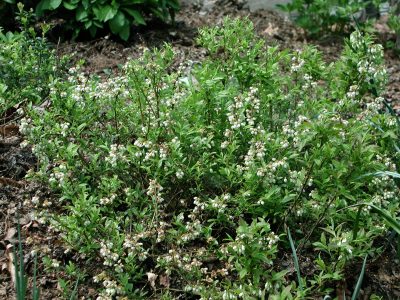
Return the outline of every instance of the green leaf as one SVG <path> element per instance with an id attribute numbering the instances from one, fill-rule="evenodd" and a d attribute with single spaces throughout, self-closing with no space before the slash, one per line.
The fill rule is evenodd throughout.
<path id="1" fill-rule="evenodd" d="M 93 24 L 92 21 L 88 20 L 89 21 L 84 22 L 84 26 L 86 30 L 87 30 L 91 28 Z"/>
<path id="2" fill-rule="evenodd" d="M 118 34 L 123 30 L 124 26 L 125 26 L 129 25 L 126 23 L 128 23 L 125 16 L 123 12 L 119 11 L 114 17 L 114 18 L 109 21 L 109 25 L 110 29 L 114 34 Z"/>
<path id="3" fill-rule="evenodd" d="M 393 178 L 400 178 L 400 174 L 396 172 L 384 171 L 379 171 L 377 172 L 372 174 L 368 174 L 366 175 L 382 176 L 389 176 Z"/>
<path id="4" fill-rule="evenodd" d="M 366 203 L 359 203 L 361 204 L 357 204 L 350 206 L 348 206 L 348 208 L 353 207 L 364 206 L 368 206 L 370 207 L 372 212 L 376 213 L 382 217 L 390 227 L 400 235 L 400 223 L 395 217 L 391 216 L 388 212 L 383 209 L 376 206 L 372 204 Z"/>
<path id="5" fill-rule="evenodd" d="M 35 12 L 38 17 L 39 15 L 39 17 L 43 15 L 44 10 L 47 10 L 49 7 L 49 0 L 43 0 L 39 2 L 36 6 Z"/>
<path id="6" fill-rule="evenodd" d="M 241 279 L 245 277 L 246 276 L 248 272 L 247 269 L 242 269 L 239 273 L 239 275 Z"/>
<path id="7" fill-rule="evenodd" d="M 388 225 L 400 235 L 400 222 L 398 221 L 387 212 L 384 210 L 374 205 L 370 204 L 369 205 L 372 209 L 372 211 L 378 214 L 383 218 L 384 218 Z"/>
<path id="8" fill-rule="evenodd" d="M 364 276 L 366 263 L 367 259 L 367 256 L 365 256 L 362 267 L 357 283 L 354 291 L 352 295 L 352 296 L 351 300 L 355 300 L 359 298 L 358 297 L 361 287 Z"/>
<path id="9" fill-rule="evenodd" d="M 130 27 L 131 26 L 127 25 L 125 26 L 124 26 L 122 30 L 119 33 L 120 38 L 125 41 L 127 41 L 129 39 L 130 33 Z"/>
<path id="10" fill-rule="evenodd" d="M 129 8 L 124 8 L 124 12 L 125 11 L 131 16 L 134 18 L 134 22 L 137 24 L 142 25 L 146 25 L 146 23 L 143 17 L 139 11 Z"/>
<path id="11" fill-rule="evenodd" d="M 293 240 L 291 236 L 290 229 L 288 228 L 287 232 L 293 256 L 294 264 L 297 275 L 299 287 L 299 288 L 302 292 L 303 288 L 302 283 L 301 276 L 298 259 L 296 252 L 296 251 Z"/>
<path id="12" fill-rule="evenodd" d="M 50 0 L 50 9 L 54 10 L 55 9 L 59 7 L 62 1 L 60 0 Z"/>
<path id="13" fill-rule="evenodd" d="M 89 0 L 82 0 L 82 4 L 86 11 L 87 10 L 88 10 L 90 6 Z"/>
<path id="14" fill-rule="evenodd" d="M 82 21 L 88 17 L 88 13 L 87 12 L 84 8 L 85 7 L 79 6 L 77 10 L 76 11 L 76 16 L 75 16 L 77 21 Z"/>
<path id="15" fill-rule="evenodd" d="M 95 7 L 94 6 L 93 11 L 95 15 L 99 21 L 106 22 L 111 19 L 116 15 L 118 11 L 117 8 L 113 7 L 110 5 L 104 5 L 106 6 L 99 7 Z"/>
<path id="16" fill-rule="evenodd" d="M 65 8 L 68 10 L 73 10 L 77 8 L 77 4 L 75 4 L 67 2 L 63 2 L 64 9 Z"/>
<path id="17" fill-rule="evenodd" d="M 39 14 L 41 14 L 46 10 L 53 10 L 59 7 L 62 1 L 60 0 L 43 0 L 39 2 L 36 8 L 36 12 Z"/>
<path id="18" fill-rule="evenodd" d="M 179 10 L 180 8 L 179 2 L 174 0 L 170 1 L 167 1 L 166 6 L 172 8 L 174 10 Z"/>

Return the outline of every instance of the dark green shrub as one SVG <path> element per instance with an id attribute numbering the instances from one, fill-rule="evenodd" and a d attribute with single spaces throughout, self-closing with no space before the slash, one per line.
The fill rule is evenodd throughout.
<path id="1" fill-rule="evenodd" d="M 109 28 L 112 33 L 119 36 L 122 40 L 127 40 L 130 35 L 130 30 L 133 25 L 146 25 L 145 16 L 152 16 L 166 22 L 169 18 L 174 19 L 174 12 L 180 8 L 177 0 L 137 0 L 133 1 L 119 0 L 115 1 L 107 0 L 42 0 L 36 7 L 36 12 L 38 16 L 42 16 L 47 10 L 55 10 L 60 12 L 70 11 L 73 15 L 72 20 L 75 30 L 74 34 L 77 35 L 80 31 L 85 30 L 89 31 L 92 36 L 95 36 L 99 29 Z"/>
<path id="2" fill-rule="evenodd" d="M 361 21 L 366 12 L 365 10 L 378 5 L 377 1 L 354 0 L 356 1 L 342 0 L 293 0 L 292 2 L 286 5 L 280 5 L 280 8 L 287 12 L 294 13 L 297 15 L 295 19 L 296 23 L 308 31 L 311 35 L 315 35 L 321 32 L 330 32 L 328 31 L 342 32 L 353 29 L 352 23 L 354 20 Z"/>
<path id="3" fill-rule="evenodd" d="M 39 0 L 3 0 L 1 1 L 0 2 L 0 26 L 5 29 L 8 30 L 12 30 L 16 29 L 17 25 L 16 18 L 15 18 L 18 12 L 17 3 L 19 2 L 23 4 L 26 10 L 35 7 Z"/>
<path id="4" fill-rule="evenodd" d="M 6 0 L 0 4 L 0 25 L 4 28 L 8 28 L 12 27 L 17 9 L 17 2 L 22 2 L 26 8 L 34 8 L 37 17 L 42 17 L 46 14 L 51 11 L 56 15 L 66 19 L 69 22 L 68 27 L 73 29 L 73 33 L 75 37 L 83 31 L 88 31 L 93 38 L 101 29 L 109 30 L 114 34 L 125 40 L 129 38 L 132 25 L 146 25 L 146 18 L 155 18 L 165 22 L 169 20 L 174 21 L 175 12 L 179 9 L 179 5 L 178 0 L 137 0 L 133 1 L 125 0 L 29 0 Z"/>

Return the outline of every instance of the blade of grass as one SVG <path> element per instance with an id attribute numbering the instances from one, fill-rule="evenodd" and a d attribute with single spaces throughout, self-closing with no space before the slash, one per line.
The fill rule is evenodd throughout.
<path id="1" fill-rule="evenodd" d="M 353 229 L 353 240 L 356 240 L 357 239 L 357 235 L 359 230 L 359 222 L 361 214 L 362 208 L 362 206 L 360 206 L 358 210 L 355 222 Z"/>
<path id="2" fill-rule="evenodd" d="M 76 281 L 73 292 L 72 293 L 69 300 L 73 300 L 77 299 L 77 292 L 79 279 L 79 277 Z"/>
<path id="3" fill-rule="evenodd" d="M 40 298 L 40 290 L 38 289 L 37 282 L 37 254 L 35 254 L 34 266 L 33 283 L 33 300 L 39 300 Z"/>
<path id="4" fill-rule="evenodd" d="M 384 218 L 390 227 L 394 230 L 400 235 L 400 222 L 398 221 L 384 210 L 372 204 L 369 204 L 373 211 L 374 212 L 378 214 L 383 218 Z"/>
<path id="5" fill-rule="evenodd" d="M 370 207 L 372 212 L 376 213 L 382 217 L 386 222 L 396 233 L 400 235 L 400 222 L 397 220 L 384 210 L 372 204 L 366 203 L 358 203 L 360 204 L 355 204 L 344 208 L 339 210 L 338 211 L 349 208 L 363 206 L 368 206 Z"/>
<path id="6" fill-rule="evenodd" d="M 24 262 L 22 246 L 21 237 L 19 218 L 18 219 L 18 224 L 17 228 L 18 236 L 18 252 L 19 256 L 17 255 L 17 251 L 15 245 L 14 245 L 13 249 L 14 261 L 14 265 L 16 277 L 16 287 L 17 299 L 20 300 L 25 300 L 27 285 L 27 279 L 24 273 Z"/>
<path id="7" fill-rule="evenodd" d="M 389 176 L 393 178 L 400 178 L 400 174 L 396 172 L 384 171 L 380 171 L 376 172 L 368 175 L 379 176 Z"/>
<path id="8" fill-rule="evenodd" d="M 296 270 L 298 281 L 299 287 L 302 292 L 303 290 L 303 289 L 301 277 L 300 271 L 297 254 L 296 255 L 296 250 L 294 245 L 293 240 L 291 236 L 290 230 L 288 227 L 288 236 L 290 244 L 290 245 L 292 252 L 294 261 L 294 265 Z"/>
<path id="9" fill-rule="evenodd" d="M 351 299 L 352 300 L 357 300 L 358 298 L 359 293 L 362 285 L 362 283 L 364 276 L 366 263 L 367 259 L 367 254 L 364 259 L 362 267 L 357 283 Z"/>

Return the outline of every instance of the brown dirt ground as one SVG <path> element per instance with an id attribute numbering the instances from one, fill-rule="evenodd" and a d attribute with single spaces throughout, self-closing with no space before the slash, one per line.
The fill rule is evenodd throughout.
<path id="1" fill-rule="evenodd" d="M 106 37 L 88 41 L 60 43 L 56 46 L 60 55 L 75 53 L 74 60 L 83 59 L 87 62 L 84 67 L 85 72 L 91 74 L 105 74 L 104 70 L 116 71 L 130 57 L 138 57 L 143 46 L 150 47 L 161 46 L 165 41 L 172 44 L 180 61 L 199 60 L 205 56 L 204 50 L 196 46 L 195 40 L 198 28 L 207 25 L 220 24 L 224 16 L 249 16 L 254 23 L 256 30 L 260 36 L 266 39 L 267 43 L 278 45 L 282 48 L 299 48 L 308 43 L 316 44 L 323 52 L 327 60 L 332 60 L 337 57 L 343 44 L 338 38 L 315 41 L 309 41 L 303 31 L 277 13 L 270 11 L 262 11 L 251 13 L 232 1 L 217 4 L 216 8 L 205 14 L 201 13 L 199 8 L 194 6 L 184 6 L 176 18 L 176 27 L 162 25 L 154 23 L 146 29 L 141 29 L 135 32 L 131 42 L 121 43 Z M 0 116 L 0 299 L 15 299 L 14 288 L 11 280 L 12 266 L 12 246 L 16 241 L 18 216 L 20 220 L 24 253 L 24 259 L 29 277 L 33 275 L 33 262 L 31 250 L 36 249 L 40 256 L 48 255 L 62 261 L 73 258 L 76 262 L 82 259 L 71 253 L 67 254 L 59 238 L 58 234 L 41 224 L 32 220 L 33 209 L 27 200 L 34 196 L 47 197 L 51 199 L 52 195 L 47 190 L 36 183 L 24 181 L 24 176 L 28 170 L 35 167 L 35 159 L 29 149 L 22 149 L 19 145 L 23 138 L 14 125 L 17 121 L 15 111 L 9 111 L 7 116 Z M 380 294 L 386 299 L 400 299 L 400 265 L 396 252 L 391 243 L 386 242 L 383 255 L 368 263 L 361 298 L 367 300 L 372 293 Z M 386 94 L 387 99 L 394 103 L 394 108 L 400 108 L 400 60 L 393 52 L 387 50 L 386 57 L 390 79 Z M 38 273 L 42 299 L 62 299 L 62 291 L 57 282 L 57 276 L 64 275 L 45 272 L 43 264 L 39 264 Z M 352 266 L 353 269 L 348 271 L 348 280 L 335 287 L 340 295 L 352 288 L 357 278 L 361 266 Z M 312 272 L 312 259 L 304 253 L 300 257 L 300 263 L 303 274 Z M 93 297 L 97 292 L 90 282 L 79 287 L 79 295 L 85 295 L 86 299 Z M 278 262 L 282 267 L 291 270 L 291 276 L 295 277 L 292 259 L 289 253 Z M 377 29 L 386 39 L 389 34 L 387 28 L 380 24 Z"/>

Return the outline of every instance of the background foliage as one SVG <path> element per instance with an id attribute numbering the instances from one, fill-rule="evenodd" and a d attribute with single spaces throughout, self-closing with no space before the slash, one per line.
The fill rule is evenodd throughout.
<path id="1" fill-rule="evenodd" d="M 76 37 L 81 31 L 88 31 L 94 37 L 101 30 L 109 31 L 113 34 L 118 35 L 122 40 L 128 40 L 132 26 L 145 25 L 147 18 L 155 18 L 165 22 L 169 20 L 174 21 L 175 12 L 179 9 L 179 4 L 177 0 L 136 0 L 134 1 L 124 0 L 43 0 L 39 1 L 31 0 L 24 0 L 25 8 L 34 8 L 37 17 L 42 17 L 46 14 L 50 13 L 54 16 L 58 16 L 65 19 L 68 23 L 69 27 Z M 0 24 L 3 27 L 11 24 L 15 17 L 16 5 L 16 0 L 8 0 L 0 5 L 0 13 L 3 17 Z"/>

